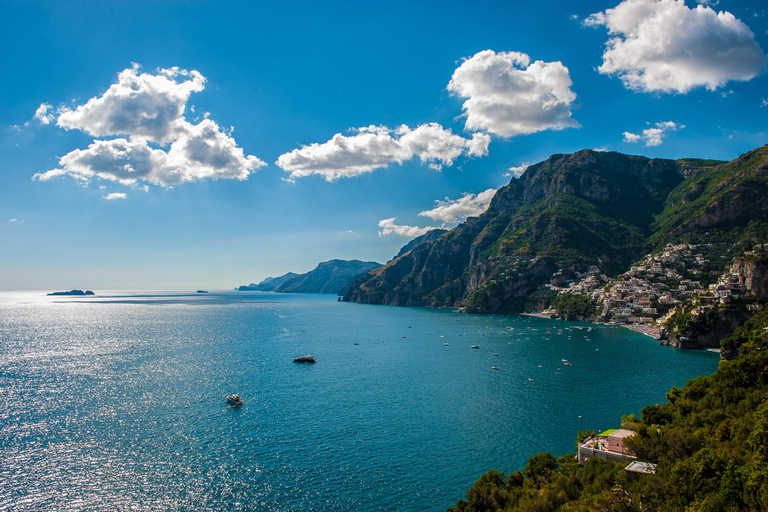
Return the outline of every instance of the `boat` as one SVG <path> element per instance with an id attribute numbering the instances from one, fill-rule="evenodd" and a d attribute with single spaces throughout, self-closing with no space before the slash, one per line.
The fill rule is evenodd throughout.
<path id="1" fill-rule="evenodd" d="M 238 394 L 234 394 L 232 395 L 227 395 L 226 398 L 229 406 L 236 407 L 243 405 L 243 401 L 242 400 Z"/>
<path id="2" fill-rule="evenodd" d="M 310 355 L 306 355 L 304 356 L 298 357 L 293 359 L 294 362 L 299 363 L 316 363 L 317 361 L 315 358 Z"/>
<path id="3" fill-rule="evenodd" d="M 471 346 L 470 347 L 470 348 L 477 349 L 481 348 L 478 346 L 480 345 L 473 345 Z"/>

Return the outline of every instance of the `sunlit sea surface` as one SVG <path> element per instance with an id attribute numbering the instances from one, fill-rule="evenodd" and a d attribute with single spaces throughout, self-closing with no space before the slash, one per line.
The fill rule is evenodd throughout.
<path id="1" fill-rule="evenodd" d="M 53 297 L 38 293 L 0 293 L 0 510 L 106 510 L 414 511 L 443 510 L 455 504 L 478 477 L 491 468 L 509 472 L 522 468 L 531 455 L 544 450 L 560 455 L 574 451 L 577 430 L 618 427 L 622 414 L 638 413 L 644 405 L 663 402 L 669 388 L 717 369 L 717 354 L 660 347 L 654 340 L 624 329 L 515 316 L 476 316 L 441 310 L 338 303 L 335 296 L 234 292 L 99 292 L 96 297 Z M 246 403 L 240 408 L 228 408 L 224 395 L 238 392 Z M 291 358 L 307 354 L 317 357 L 317 364 L 295 364 Z"/>

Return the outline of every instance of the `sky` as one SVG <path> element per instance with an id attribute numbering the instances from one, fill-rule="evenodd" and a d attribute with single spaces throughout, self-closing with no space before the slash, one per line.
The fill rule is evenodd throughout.
<path id="1" fill-rule="evenodd" d="M 519 177 L 526 167 L 556 154 L 589 149 L 664 158 L 696 157 L 728 160 L 768 143 L 768 6 L 758 1 L 631 0 L 617 1 L 435 1 L 341 2 L 182 1 L 0 0 L 0 283 L 0 290 L 102 290 L 227 289 L 290 272 L 304 273 L 333 258 L 386 262 L 414 237 L 436 227 L 449 228 L 486 209 L 496 189 Z"/>

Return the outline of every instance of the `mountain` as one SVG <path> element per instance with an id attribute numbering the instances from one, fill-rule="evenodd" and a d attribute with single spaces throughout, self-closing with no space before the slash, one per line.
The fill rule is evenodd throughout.
<path id="1" fill-rule="evenodd" d="M 518 312 L 537 305 L 545 294 L 544 284 L 562 285 L 578 270 L 592 266 L 613 277 L 651 250 L 673 241 L 728 242 L 749 240 L 764 241 L 768 236 L 768 146 L 754 150 L 730 162 L 695 159 L 666 160 L 587 150 L 568 155 L 556 155 L 527 169 L 522 178 L 514 179 L 496 193 L 488 210 L 479 217 L 471 218 L 433 241 L 423 241 L 392 261 L 358 279 L 344 297 L 346 301 L 397 305 L 462 307 L 471 312 Z"/>
<path id="2" fill-rule="evenodd" d="M 264 291 L 272 291 L 286 293 L 335 293 L 340 295 L 344 293 L 355 278 L 382 265 L 376 262 L 364 262 L 357 260 L 348 261 L 336 259 L 320 263 L 314 270 L 304 274 L 289 273 L 276 278 L 268 278 L 257 285 L 242 286 L 237 289 L 243 291 L 253 290 Z"/>
<path id="3" fill-rule="evenodd" d="M 768 145 L 749 152 L 730 162 L 713 166 L 709 162 L 699 161 L 704 164 L 670 194 L 666 201 L 664 211 L 655 218 L 652 228 L 654 232 L 650 239 L 653 245 L 659 247 L 670 241 L 682 241 L 694 243 L 715 242 L 731 244 L 744 240 L 765 241 L 768 223 Z"/>
<path id="4" fill-rule="evenodd" d="M 401 249 L 398 253 L 393 259 L 397 258 L 412 250 L 416 246 L 424 242 L 433 242 L 448 231 L 443 229 L 434 229 L 429 231 L 425 234 L 415 238 L 405 245 Z"/>
<path id="5" fill-rule="evenodd" d="M 285 282 L 296 277 L 299 277 L 299 274 L 290 272 L 278 277 L 268 277 L 259 283 L 258 284 L 252 283 L 249 285 L 242 285 L 238 287 L 238 291 L 274 291 L 279 286 Z"/>

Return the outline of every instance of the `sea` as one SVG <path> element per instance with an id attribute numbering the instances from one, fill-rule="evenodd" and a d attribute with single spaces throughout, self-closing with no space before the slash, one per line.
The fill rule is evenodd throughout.
<path id="1" fill-rule="evenodd" d="M 493 468 L 508 473 L 524 468 L 528 458 L 543 450 L 561 456 L 575 451 L 577 430 L 617 428 L 624 414 L 639 414 L 644 405 L 663 403 L 668 389 L 717 370 L 718 354 L 661 347 L 649 337 L 622 328 L 513 315 L 471 315 L 452 310 L 338 303 L 336 296 L 225 291 L 202 293 L 175 291 L 130 292 L 116 291 L 83 297 L 14 292 L 0 294 L 0 511 L 78 510 L 442 511 L 456 503 L 482 474 Z M 224 396 L 236 393 L 244 399 L 242 407 L 229 407 Z M 293 357 L 314 355 L 316 364 L 293 363 Z"/>

